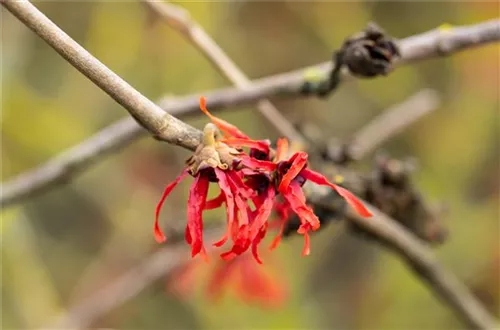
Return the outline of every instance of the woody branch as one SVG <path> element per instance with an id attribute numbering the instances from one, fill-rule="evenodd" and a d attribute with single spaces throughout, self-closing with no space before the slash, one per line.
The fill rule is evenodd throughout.
<path id="1" fill-rule="evenodd" d="M 156 105 L 134 89 L 85 50 L 27 1 L 13 1 L 1 0 L 2 5 L 6 8 L 43 39 L 71 64 L 90 79 L 119 103 L 145 128 L 158 138 L 167 142 L 185 147 L 192 150 L 199 143 L 200 132 L 172 116 L 162 112 Z M 416 266 L 420 271 L 421 277 L 426 279 L 435 292 L 441 296 L 446 292 L 450 291 L 466 300 L 468 304 L 459 305 L 450 303 L 450 306 L 460 313 L 465 313 L 465 319 L 478 328 L 492 328 L 495 322 L 466 289 L 460 290 L 455 286 L 443 283 L 454 277 L 450 274 L 446 277 L 433 275 L 432 267 L 434 264 L 423 258 L 418 252 L 410 250 L 415 248 L 426 251 L 424 247 L 415 239 L 415 246 L 407 244 L 399 244 L 396 251 L 403 257 L 413 261 L 412 265 Z M 377 213 L 376 222 L 372 219 L 356 218 L 358 224 L 375 235 L 398 242 L 403 242 L 408 239 L 407 234 L 403 229 L 395 229 L 388 231 L 386 226 L 392 226 L 390 219 L 373 209 Z M 442 290 L 440 286 L 449 288 L 449 290 Z"/>
<path id="2" fill-rule="evenodd" d="M 82 329 L 91 327 L 94 322 L 100 318 L 128 301 L 137 295 L 149 285 L 167 274 L 173 271 L 189 260 L 190 256 L 188 247 L 183 243 L 184 233 L 171 237 L 170 242 L 164 247 L 155 252 L 136 266 L 122 274 L 108 285 L 86 299 L 71 307 L 52 324 L 45 328 L 56 329 Z M 205 230 L 204 235 L 209 239 L 217 239 L 224 231 L 223 226 Z M 209 250 L 215 248 L 211 245 L 207 247 Z"/>
<path id="3" fill-rule="evenodd" d="M 374 217 L 367 219 L 361 217 L 354 212 L 347 214 L 348 220 L 359 225 L 369 232 L 374 234 L 408 265 L 423 282 L 428 285 L 432 292 L 455 311 L 458 316 L 474 329 L 493 329 L 496 322 L 478 301 L 460 281 L 443 267 L 435 257 L 430 248 L 423 244 L 394 220 L 370 206 L 370 211 L 374 212 Z M 77 304 L 69 308 L 50 328 L 67 328 L 80 329 L 89 327 L 98 319 L 131 299 L 151 283 L 168 274 L 189 260 L 188 250 L 183 243 L 173 240 L 171 244 L 157 251 L 135 267 L 121 275 L 109 285 Z M 207 231 L 207 237 L 217 237 L 224 229 L 214 228 Z"/>
<path id="4" fill-rule="evenodd" d="M 21 202 L 25 199 L 48 190 L 63 182 L 68 182 L 79 173 L 98 161 L 103 157 L 124 147 L 139 137 L 146 136 L 146 131 L 131 118 L 127 117 L 117 122 L 97 133 L 88 139 L 34 169 L 18 175 L 0 186 L 0 208 L 6 207 Z M 448 55 L 458 51 L 494 42 L 500 40 L 500 20 L 492 20 L 474 25 L 454 28 L 445 32 L 438 29 L 400 40 L 398 44 L 402 57 L 396 65 L 402 65 L 438 56 Z M 228 88 L 203 93 L 207 98 L 207 106 L 214 111 L 226 109 L 236 106 L 253 103 L 263 98 L 272 96 L 287 97 L 301 97 L 302 86 L 307 82 L 306 69 L 298 70 L 255 80 L 246 89 Z M 159 101 L 159 105 L 171 114 L 178 116 L 188 115 L 199 111 L 198 104 L 199 94 L 176 98 L 166 97 Z M 331 68 L 331 62 L 324 62 L 313 67 L 324 74 Z M 349 77 L 349 72 L 343 71 L 343 78 Z M 1 0 L 4 6 L 9 1 Z"/>
<path id="5" fill-rule="evenodd" d="M 189 261 L 188 249 L 183 242 L 184 235 L 182 230 L 171 230 L 170 239 L 165 247 L 148 256 L 145 260 L 119 276 L 107 286 L 89 297 L 72 306 L 52 324 L 49 328 L 85 328 L 90 326 L 98 319 L 125 303 L 143 290 L 151 283 L 169 274 Z M 366 126 L 370 129 L 361 129 L 359 133 L 354 135 L 355 145 L 362 144 L 363 148 L 355 148 L 357 157 L 362 157 L 375 150 L 384 139 L 390 138 L 388 130 L 383 129 L 388 123 L 387 121 L 390 117 L 392 136 L 412 123 L 421 116 L 429 113 L 438 107 L 440 100 L 435 91 L 429 90 L 422 90 L 413 95 L 402 103 L 388 109 Z M 219 237 L 225 227 L 219 224 L 216 228 L 206 229 L 205 235 L 209 241 L 211 237 Z M 432 257 L 430 253 L 425 251 L 420 254 Z M 207 249 L 214 248 L 210 244 Z M 370 134 L 362 133 L 368 130 Z M 369 136 L 371 141 L 365 141 Z"/>
<path id="6" fill-rule="evenodd" d="M 201 138 L 201 132 L 167 113 L 135 89 L 93 56 L 49 19 L 27 0 L 13 1 L 1 0 L 1 4 L 29 28 L 40 37 L 74 67 L 89 79 L 118 103 L 123 106 L 136 121 L 158 139 L 192 150 L 196 148 Z"/>
<path id="7" fill-rule="evenodd" d="M 151 0 L 142 0 L 147 7 L 164 22 L 177 31 L 193 44 L 213 65 L 218 71 L 238 88 L 242 90 L 247 90 L 252 86 L 252 82 L 248 78 L 220 47 L 205 31 L 200 25 L 190 18 L 189 13 L 182 8 L 172 4 L 159 2 Z M 282 136 L 299 143 L 305 143 L 301 135 L 295 128 L 278 110 L 268 99 L 260 99 L 257 104 L 257 109 L 275 128 Z"/>

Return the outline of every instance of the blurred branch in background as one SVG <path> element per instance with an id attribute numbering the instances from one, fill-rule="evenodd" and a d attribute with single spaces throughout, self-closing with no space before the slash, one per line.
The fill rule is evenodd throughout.
<path id="1" fill-rule="evenodd" d="M 420 34 L 408 37 L 397 41 L 398 48 L 401 56 L 395 65 L 406 65 L 423 60 L 450 55 L 456 52 L 500 41 L 500 18 L 473 25 L 445 29 L 439 28 Z M 203 93 L 207 99 L 207 105 L 212 109 L 217 110 L 248 103 L 254 102 L 259 99 L 272 96 L 287 97 L 300 97 L 304 85 L 308 83 L 311 78 L 311 72 L 315 73 L 313 79 L 322 76 L 326 77 L 333 65 L 330 61 L 317 64 L 313 66 L 254 80 L 252 86 L 248 90 L 242 91 L 236 88 L 227 88 Z M 191 111 L 197 111 L 198 103 L 197 97 L 191 95 L 179 98 L 179 110 L 183 113 Z M 344 69 L 343 74 L 344 79 L 354 78 Z M 160 106 L 171 111 L 168 107 L 168 101 L 170 97 L 166 97 L 167 102 L 166 107 L 160 100 Z"/>
<path id="2" fill-rule="evenodd" d="M 347 151 L 348 157 L 354 160 L 358 160 L 363 158 L 371 151 L 375 150 L 377 146 L 381 145 L 395 135 L 400 133 L 416 121 L 434 110 L 438 107 L 440 102 L 438 93 L 432 90 L 425 89 L 420 91 L 401 103 L 386 110 L 379 116 L 354 134 Z"/>
<path id="3" fill-rule="evenodd" d="M 122 275 L 105 289 L 99 291 L 79 304 L 69 308 L 68 312 L 57 321 L 54 327 L 67 328 L 71 327 L 82 328 L 89 326 L 103 315 L 124 303 L 145 288 L 147 284 L 167 275 L 176 268 L 190 260 L 185 251 L 175 244 L 183 244 L 181 230 L 175 234 L 176 230 L 172 229 L 173 233 L 166 247 L 148 257 L 148 259 L 128 272 Z M 400 132 L 400 128 L 414 122 L 419 118 L 437 108 L 439 104 L 439 98 L 434 90 L 421 90 L 400 104 L 385 111 L 372 121 L 378 125 L 371 123 L 367 127 L 380 126 L 387 118 L 403 120 L 399 125 L 393 122 L 383 134 L 388 138 L 393 137 Z M 370 135 L 364 134 L 359 136 L 357 140 L 367 146 L 363 149 L 366 154 L 376 149 L 385 139 L 376 139 L 371 144 L 364 140 Z M 163 260 L 173 257 L 174 260 L 161 266 L 157 260 Z M 400 116 L 403 112 L 408 118 Z M 342 226 L 338 232 L 344 232 Z M 206 235 L 212 236 L 211 230 Z M 182 254 L 183 258 L 178 257 Z"/>
<path id="4" fill-rule="evenodd" d="M 18 176 L 1 185 L 0 194 L 1 208 L 7 207 L 20 202 L 26 198 L 42 193 L 60 184 L 68 182 L 79 173 L 105 156 L 128 145 L 138 137 L 147 135 L 147 131 L 143 130 L 130 116 L 116 122 L 100 131 L 81 143 L 69 149 L 42 165 Z M 431 91 L 422 91 L 388 110 L 391 114 L 384 116 L 383 122 L 370 124 L 372 134 L 384 125 L 388 124 L 385 120 L 405 118 L 405 122 L 397 121 L 395 125 L 400 126 L 399 131 L 409 125 L 435 107 L 435 97 Z M 384 129 L 377 132 L 392 135 L 379 137 L 380 141 L 370 141 L 357 136 L 363 132 L 356 134 L 354 140 L 355 146 L 348 149 L 358 149 L 357 143 L 370 144 L 365 146 L 359 151 L 352 151 L 356 154 L 347 157 L 362 159 L 367 149 L 373 150 L 371 144 L 379 145 L 394 135 L 394 131 L 390 129 Z M 177 109 L 180 102 L 173 98 L 170 102 L 172 108 Z M 171 113 L 182 117 L 182 112 L 170 111 Z M 392 113 L 391 109 L 400 110 L 402 114 Z M 198 102 L 195 109 L 199 111 Z M 169 101 L 164 100 L 164 105 Z M 407 117 L 402 116 L 412 114 Z"/>
<path id="5" fill-rule="evenodd" d="M 347 220 L 360 226 L 369 233 L 373 234 L 400 257 L 414 270 L 416 275 L 428 285 L 434 294 L 439 297 L 454 310 L 456 314 L 470 326 L 476 329 L 493 329 L 497 324 L 496 320 L 491 316 L 481 304 L 472 294 L 455 276 L 444 269 L 435 257 L 430 249 L 424 245 L 415 237 L 394 220 L 373 207 L 369 207 L 374 216 L 368 220 L 362 218 L 350 209 L 346 210 L 347 216 Z"/>
<path id="6" fill-rule="evenodd" d="M 72 308 L 58 319 L 55 323 L 45 328 L 74 329 L 81 329 L 91 327 L 94 322 L 117 307 L 123 304 L 134 297 L 150 284 L 190 260 L 190 252 L 188 247 L 184 243 L 184 232 L 182 231 L 176 234 L 170 235 L 169 243 L 149 256 L 143 262 L 114 280 L 111 284 Z M 217 238 L 224 232 L 224 227 L 205 230 L 205 234 L 209 240 Z M 210 244 L 208 249 L 215 248 Z"/>
<path id="7" fill-rule="evenodd" d="M 439 266 L 429 250 L 423 247 L 412 235 L 408 233 L 395 222 L 395 230 L 389 222 L 387 229 L 371 229 L 367 230 L 363 224 L 359 225 L 374 236 L 385 245 L 402 255 L 412 268 L 418 270 L 425 269 L 424 272 L 417 271 L 417 276 L 422 277 L 429 285 L 442 299 L 453 307 L 462 318 L 475 327 L 483 328 L 491 319 L 463 286 L 450 274 L 445 271 Z M 402 127 L 406 127 L 425 114 L 429 113 L 438 106 L 439 99 L 433 90 L 422 90 L 400 105 L 391 108 L 375 119 L 359 132 L 368 131 L 376 133 L 368 134 L 356 134 L 358 143 L 365 145 L 363 152 L 368 153 L 374 150 L 379 144 L 401 132 Z M 128 295 L 128 290 L 124 292 L 120 289 L 123 284 L 117 285 L 113 284 L 109 288 L 99 292 L 93 297 L 73 309 L 57 324 L 64 326 L 85 326 L 89 320 L 85 319 L 82 315 L 96 319 L 133 296 Z M 150 282 L 167 274 L 177 266 L 162 268 L 156 268 L 157 274 L 148 278 Z M 113 299 L 106 299 L 102 301 L 114 301 L 114 305 L 107 303 L 102 306 L 100 294 L 112 295 Z M 151 274 L 149 269 L 154 266 L 154 260 L 145 262 L 142 266 L 146 268 L 145 274 Z M 351 219 L 352 214 L 347 218 L 355 224 L 362 220 L 355 218 Z M 190 260 L 179 258 L 177 267 Z M 387 217 L 379 212 L 379 216 L 383 216 L 386 221 L 398 222 Z M 387 130 L 382 133 L 377 129 L 383 126 L 387 126 Z M 384 138 L 373 138 L 381 133 Z M 408 237 L 412 238 L 410 242 L 404 242 Z M 121 276 L 117 283 L 123 283 Z M 125 275 L 122 279 L 127 279 L 129 275 Z M 161 253 L 168 254 L 168 249 Z M 137 290 L 135 286 L 131 286 L 133 290 Z M 156 254 L 150 258 L 156 259 Z M 369 142 L 363 139 L 374 140 Z M 143 283 L 143 278 L 138 282 Z M 385 228 L 383 224 L 380 228 Z"/>
<path id="8" fill-rule="evenodd" d="M 130 144 L 139 136 L 148 134 L 148 132 L 140 127 L 132 117 L 126 117 L 100 131 L 83 142 L 68 149 L 42 165 L 32 170 L 22 174 L 1 185 L 0 190 L 0 194 L 1 208 L 7 207 L 23 201 L 25 199 L 35 195 L 49 190 L 57 185 L 65 183 L 69 181 L 80 172 L 106 155 Z"/>
<path id="9" fill-rule="evenodd" d="M 201 132 L 165 112 L 155 104 L 136 90 L 119 76 L 94 57 L 86 50 L 63 31 L 27 0 L 13 1 L 1 0 L 1 4 L 56 51 L 69 63 L 89 79 L 118 103 L 124 107 L 134 119 L 158 139 L 189 149 L 194 150 L 201 139 Z"/>
<path id="10" fill-rule="evenodd" d="M 1 185 L 0 190 L 0 207 L 3 208 L 21 202 L 25 199 L 47 190 L 62 182 L 70 181 L 75 175 L 111 152 L 119 150 L 137 137 L 146 135 L 142 127 L 127 117 L 104 129 L 90 138 L 37 168 L 21 174 Z M 494 20 L 471 26 L 458 27 L 444 31 L 438 29 L 403 39 L 397 43 L 401 53 L 401 60 L 396 64 L 406 64 L 416 61 L 449 54 L 454 52 L 500 40 L 500 20 Z M 207 98 L 207 106 L 213 111 L 225 109 L 238 105 L 253 103 L 265 97 L 276 96 L 301 97 L 300 90 L 307 81 L 307 68 L 291 72 L 268 77 L 256 80 L 246 89 L 229 88 L 203 93 Z M 180 116 L 199 112 L 199 94 L 176 98 L 168 97 L 159 102 L 161 107 L 173 115 Z M 316 69 L 325 73 L 332 67 L 330 62 L 315 65 Z"/>
<path id="11" fill-rule="evenodd" d="M 47 42 L 67 60 L 129 111 L 131 115 L 161 139 L 184 147 L 192 150 L 199 139 L 199 131 L 185 124 L 174 117 L 164 114 L 158 107 L 127 84 L 93 57 L 69 37 L 27 1 L 17 2 L 2 0 L 4 6 Z M 415 269 L 420 278 L 425 280 L 436 294 L 443 298 L 467 323 L 475 328 L 487 329 L 495 326 L 495 321 L 474 298 L 462 284 L 444 270 L 434 258 L 429 250 L 416 239 L 387 216 L 372 208 L 374 218 L 366 219 L 350 214 L 348 219 L 385 241 Z M 145 281 L 141 282 L 133 275 L 138 273 L 134 269 L 122 282 L 118 282 L 118 291 L 120 295 L 118 302 L 126 300 L 145 287 Z M 158 274 L 157 267 L 163 269 L 169 260 L 173 266 L 176 260 L 181 261 L 186 257 L 171 255 L 164 259 L 157 255 L 159 259 L 153 259 L 147 268 L 152 273 L 146 273 L 145 279 L 148 282 Z M 115 305 L 115 299 L 109 292 L 105 292 L 104 297 L 99 297 L 99 302 L 103 303 L 103 309 L 108 310 Z M 84 322 L 91 323 L 90 317 L 99 316 L 98 312 L 92 312 L 95 301 L 91 304 L 87 303 L 82 309 L 84 314 Z M 132 290 L 126 294 L 122 293 L 131 277 L 133 281 Z M 438 50 L 441 54 L 449 49 L 453 50 L 455 46 L 450 46 L 442 49 L 438 44 Z M 478 43 L 477 39 L 473 39 L 472 43 Z M 63 318 L 62 325 L 67 325 Z"/>
<path id="12" fill-rule="evenodd" d="M 213 65 L 217 70 L 237 87 L 242 90 L 245 90 L 252 86 L 252 82 L 248 78 L 237 66 L 220 47 L 203 29 L 198 23 L 191 19 L 189 13 L 182 8 L 176 5 L 150 0 L 141 0 L 155 15 L 181 34 L 195 46 Z M 301 135 L 289 121 L 278 110 L 270 101 L 266 99 L 258 100 L 257 107 L 258 111 L 272 124 L 279 134 L 297 143 L 305 143 Z"/>
<path id="13" fill-rule="evenodd" d="M 27 198 L 44 192 L 60 184 L 68 182 L 79 173 L 103 157 L 130 144 L 138 137 L 147 135 L 147 131 L 143 130 L 130 116 L 116 122 L 100 131 L 81 143 L 69 149 L 35 169 L 17 176 L 1 186 L 0 193 L 1 208 L 16 204 Z M 376 146 L 381 144 L 403 130 L 421 117 L 437 107 L 437 97 L 434 91 L 424 90 L 415 94 L 403 102 L 384 111 L 385 115 L 379 117 L 354 135 L 353 145 L 349 144 L 341 151 L 342 155 L 330 155 L 337 159 L 341 157 L 351 159 L 360 159 Z M 171 99 L 171 105 L 175 108 L 178 103 L 175 99 Z M 395 125 L 388 129 L 384 125 Z"/>
<path id="14" fill-rule="evenodd" d="M 320 152 L 325 159 L 333 161 L 336 164 L 344 165 L 351 161 L 358 161 L 366 157 L 370 152 L 374 152 L 381 145 L 403 131 L 417 121 L 438 108 L 441 102 L 440 97 L 436 91 L 429 89 L 423 89 L 400 103 L 392 106 L 386 109 L 378 116 L 352 135 L 352 139 L 341 142 L 336 138 L 325 137 L 317 127 L 312 127 L 307 123 L 300 125 L 307 139 L 310 140 L 316 149 L 321 148 Z"/>
<path id="15" fill-rule="evenodd" d="M 425 282 L 433 292 L 455 311 L 458 316 L 474 329 L 493 329 L 496 322 L 462 283 L 453 275 L 440 265 L 429 248 L 423 244 L 394 220 L 390 218 L 370 205 L 370 211 L 375 215 L 369 219 L 362 218 L 350 210 L 347 211 L 347 220 L 360 226 L 368 232 L 374 235 L 389 247 L 415 271 L 416 276 Z M 135 296 L 152 282 L 168 274 L 172 271 L 190 260 L 187 249 L 183 242 L 173 240 L 170 244 L 151 255 L 142 263 L 128 272 L 122 275 L 110 285 L 91 296 L 81 303 L 69 308 L 68 312 L 59 318 L 57 322 L 48 328 L 66 328 L 79 329 L 89 327 L 98 319 Z M 217 229 L 212 229 L 205 234 L 215 236 L 223 231 L 223 225 L 216 234 Z M 331 207 L 327 203 L 324 207 Z"/>
<path id="16" fill-rule="evenodd" d="M 458 316 L 468 323 L 471 327 L 479 329 L 492 329 L 498 325 L 496 321 L 470 292 L 455 276 L 444 269 L 435 257 L 430 249 L 421 243 L 412 235 L 406 231 L 396 222 L 374 208 L 369 209 L 376 215 L 369 221 L 362 220 L 355 214 L 348 210 L 348 220 L 354 222 L 384 241 L 413 269 L 418 277 L 427 283 L 431 290 L 454 310 Z"/>

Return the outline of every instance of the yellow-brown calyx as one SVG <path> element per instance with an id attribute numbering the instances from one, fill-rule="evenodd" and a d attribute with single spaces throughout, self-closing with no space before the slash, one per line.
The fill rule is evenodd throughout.
<path id="1" fill-rule="evenodd" d="M 222 137 L 221 133 L 215 125 L 210 123 L 204 127 L 202 141 L 193 154 L 186 162 L 189 169 L 190 174 L 194 176 L 201 170 L 208 168 L 218 168 L 224 170 L 231 169 L 236 158 L 241 152 L 234 148 L 227 145 L 220 141 Z"/>

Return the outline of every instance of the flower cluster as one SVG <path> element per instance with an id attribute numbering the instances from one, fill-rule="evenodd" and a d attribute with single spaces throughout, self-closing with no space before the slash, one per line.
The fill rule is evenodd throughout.
<path id="1" fill-rule="evenodd" d="M 188 161 L 184 171 L 165 190 L 157 206 L 154 230 L 157 241 L 162 243 L 166 239 L 159 226 L 159 218 L 160 210 L 166 198 L 177 184 L 188 175 L 194 176 L 194 181 L 191 186 L 188 199 L 187 222 L 185 236 L 187 243 L 191 245 L 192 256 L 199 254 L 206 255 L 203 240 L 203 211 L 220 207 L 225 204 L 227 216 L 227 230 L 221 239 L 213 244 L 218 247 L 225 245 L 230 238 L 232 242 L 232 248 L 220 255 L 225 260 L 230 260 L 250 249 L 256 261 L 262 263 L 258 254 L 258 247 L 268 231 L 273 210 L 278 216 L 281 229 L 272 244 L 272 248 L 277 246 L 290 215 L 294 213 L 299 217 L 301 224 L 297 232 L 305 237 L 303 255 L 308 255 L 310 251 L 309 232 L 319 230 L 320 221 L 306 201 L 302 187 L 306 181 L 330 187 L 346 200 L 361 216 L 368 217 L 372 215 L 357 198 L 347 190 L 328 181 L 325 176 L 308 168 L 308 154 L 304 152 L 296 152 L 289 157 L 288 143 L 287 139 L 278 139 L 276 150 L 272 149 L 269 140 L 253 140 L 233 125 L 212 115 L 206 108 L 205 98 L 201 97 L 200 107 L 213 123 L 205 125 L 202 142 Z M 220 194 L 212 200 L 207 200 L 209 182 L 217 183 L 220 188 Z"/>

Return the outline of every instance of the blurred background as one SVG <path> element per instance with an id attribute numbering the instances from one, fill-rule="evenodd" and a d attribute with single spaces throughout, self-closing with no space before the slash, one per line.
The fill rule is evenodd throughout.
<path id="1" fill-rule="evenodd" d="M 499 315 L 499 121 L 499 45 L 492 45 L 399 68 L 387 78 L 347 82 L 327 100 L 307 99 L 279 101 L 275 103 L 293 122 L 312 122 L 329 135 L 345 139 L 388 106 L 400 102 L 422 88 L 435 88 L 444 99 L 440 108 L 385 145 L 383 149 L 398 157 L 414 156 L 421 166 L 414 179 L 430 202 L 444 201 L 450 209 L 444 224 L 449 228 L 449 240 L 434 250 L 440 261 L 475 293 L 493 314 Z M 145 137 L 90 168 L 71 182 L 2 212 L 2 328 L 25 329 L 50 325 L 65 309 L 94 294 L 159 248 L 152 235 L 153 210 L 164 186 L 179 173 L 188 152 Z M 230 289 L 217 303 L 204 296 L 205 276 L 196 277 L 190 296 L 169 292 L 166 277 L 149 285 L 139 294 L 93 323 L 93 327 L 128 329 L 230 329 L 284 328 L 429 329 L 461 328 L 465 327 L 394 255 L 380 247 L 357 239 L 339 249 L 333 241 L 335 230 L 333 226 L 313 236 L 311 257 L 301 258 L 302 238 L 288 238 L 273 255 L 265 267 L 273 267 L 288 296 L 279 305 L 267 306 L 242 302 Z M 444 24 L 464 25 L 498 17 L 499 5 L 494 2 L 244 2 L 181 2 L 230 56 L 253 79 L 328 61 L 345 37 L 363 29 L 372 19 L 397 39 L 420 33 Z M 124 110 L 62 59 L 53 50 L 2 8 L 2 127 L 1 136 L 2 182 L 38 165 L 127 114 Z M 153 101 L 167 94 L 182 95 L 229 86 L 196 49 L 166 25 L 154 19 L 143 6 L 135 2 L 36 2 L 36 6 L 85 48 Z M 277 134 L 251 106 L 223 112 L 221 116 L 257 138 L 277 138 Z M 162 216 L 163 223 L 184 222 L 188 180 L 168 200 Z M 200 128 L 208 121 L 202 115 L 189 118 L 189 123 Z M 210 213 L 208 221 L 221 221 L 223 213 Z"/>

